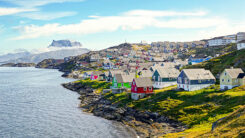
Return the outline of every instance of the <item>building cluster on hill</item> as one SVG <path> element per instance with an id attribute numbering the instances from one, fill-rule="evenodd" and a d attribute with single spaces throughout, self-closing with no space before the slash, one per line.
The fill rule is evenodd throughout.
<path id="1" fill-rule="evenodd" d="M 199 90 L 210 86 L 216 83 L 216 79 L 212 73 L 208 70 L 202 68 L 196 69 L 184 69 L 180 72 L 176 67 L 171 65 L 172 64 L 167 62 L 162 64 L 149 65 L 139 69 L 132 71 L 120 69 L 111 69 L 107 71 L 94 71 L 84 72 L 83 79 L 88 79 L 102 81 L 112 82 L 111 89 L 113 93 L 120 93 L 125 91 L 131 93 L 131 99 L 137 100 L 144 97 L 148 95 L 154 94 L 154 89 L 161 89 L 170 86 L 177 85 L 177 89 L 182 89 L 186 91 L 190 91 Z M 235 69 L 231 68 L 232 69 L 225 69 L 220 77 L 220 89 L 223 90 L 231 89 L 238 86 L 245 85 L 245 73 L 239 68 Z"/>
<path id="2" fill-rule="evenodd" d="M 222 36 L 207 40 L 188 42 L 170 42 L 166 41 L 162 42 L 153 42 L 149 45 L 144 41 L 137 43 L 129 44 L 131 43 L 125 43 L 106 49 L 98 51 L 92 51 L 80 57 L 68 57 L 64 59 L 65 63 L 73 63 L 70 65 L 74 70 L 72 72 L 78 74 L 78 78 L 112 82 L 111 89 L 113 93 L 119 93 L 125 91 L 131 91 L 131 98 L 136 100 L 154 93 L 153 89 L 161 89 L 165 87 L 176 85 L 180 89 L 191 91 L 202 89 L 210 86 L 216 83 L 216 79 L 210 71 L 202 68 L 198 69 L 184 69 L 180 71 L 181 68 L 187 65 L 191 65 L 203 62 L 212 59 L 213 57 L 203 54 L 192 54 L 184 60 L 182 60 L 178 57 L 181 53 L 185 53 L 191 50 L 195 50 L 199 48 L 209 47 L 229 44 L 232 43 L 237 43 L 238 50 L 245 48 L 245 33 L 240 32 L 235 35 Z M 227 69 L 220 75 L 220 89 L 230 89 L 236 86 L 245 85 L 245 77 L 244 72 L 240 69 Z"/>
<path id="3" fill-rule="evenodd" d="M 243 48 L 245 48 L 245 45 L 243 45 L 244 44 L 245 36 L 245 32 L 239 32 L 236 34 L 229 35 L 223 36 L 215 37 L 211 39 L 205 40 L 203 40 L 207 42 L 207 46 L 213 47 L 211 46 L 217 46 L 226 45 L 232 43 L 237 43 L 237 49 L 239 50 Z M 242 42 L 242 45 L 241 44 Z"/>

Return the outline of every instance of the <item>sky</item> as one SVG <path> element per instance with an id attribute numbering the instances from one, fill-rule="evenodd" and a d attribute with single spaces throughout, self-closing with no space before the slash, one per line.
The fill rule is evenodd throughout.
<path id="1" fill-rule="evenodd" d="M 16 51 L 23 49 L 30 50 L 34 49 L 45 48 L 54 40 L 68 39 L 81 42 L 85 48 L 96 50 L 102 49 L 122 43 L 126 42 L 135 43 L 143 40 L 149 43 L 156 41 L 191 41 L 195 40 L 208 39 L 216 36 L 227 35 L 245 31 L 245 0 L 0 0 L 0 54 Z"/>

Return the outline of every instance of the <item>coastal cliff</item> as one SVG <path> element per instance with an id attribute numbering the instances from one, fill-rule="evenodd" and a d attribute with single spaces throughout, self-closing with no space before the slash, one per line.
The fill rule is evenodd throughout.
<path id="1" fill-rule="evenodd" d="M 148 137 L 161 136 L 165 134 L 170 133 L 179 132 L 185 130 L 186 127 L 180 123 L 170 119 L 155 112 L 144 111 L 140 111 L 136 109 L 129 107 L 120 107 L 118 104 L 114 103 L 107 99 L 105 95 L 101 94 L 96 94 L 96 90 L 92 88 L 88 85 L 84 85 L 80 83 L 74 83 L 70 83 L 62 84 L 64 87 L 70 90 L 78 92 L 81 96 L 79 98 L 81 101 L 80 107 L 84 109 L 83 111 L 91 113 L 93 113 L 93 115 L 101 117 L 110 120 L 114 120 L 120 122 L 125 125 L 130 127 L 135 130 L 138 136 L 143 137 Z"/>

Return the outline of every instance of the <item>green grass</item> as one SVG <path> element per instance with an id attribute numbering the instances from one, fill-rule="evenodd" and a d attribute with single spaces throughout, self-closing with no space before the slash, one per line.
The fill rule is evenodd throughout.
<path id="1" fill-rule="evenodd" d="M 240 106 L 245 104 L 245 86 L 243 86 L 226 91 L 222 92 L 219 89 L 219 85 L 214 85 L 210 87 L 200 90 L 190 92 L 188 91 L 181 91 L 175 90 L 176 86 L 169 87 L 162 90 L 157 90 L 155 94 L 139 100 L 137 101 L 131 100 L 128 93 L 124 93 L 116 94 L 109 93 L 105 94 L 105 97 L 113 102 L 113 104 L 117 104 L 122 107 L 132 107 L 139 110 L 146 111 L 157 112 L 168 117 L 172 119 L 177 120 L 187 125 L 190 129 L 183 132 L 180 134 L 193 134 L 193 132 L 198 134 L 206 132 L 210 130 L 212 123 L 223 117 L 227 116 L 227 115 L 240 107 Z"/>
<path id="2" fill-rule="evenodd" d="M 245 106 L 242 107 L 236 111 L 235 111 L 223 119 L 218 121 L 216 126 L 214 130 L 204 134 L 202 134 L 198 137 L 242 137 L 240 138 L 245 137 Z"/>
<path id="3" fill-rule="evenodd" d="M 84 79 L 86 80 L 79 80 L 72 83 L 80 83 L 84 86 L 90 86 L 92 88 L 97 90 L 97 93 L 101 93 L 103 89 L 109 89 L 112 84 L 112 83 L 104 81 L 100 81 L 96 80 Z"/>

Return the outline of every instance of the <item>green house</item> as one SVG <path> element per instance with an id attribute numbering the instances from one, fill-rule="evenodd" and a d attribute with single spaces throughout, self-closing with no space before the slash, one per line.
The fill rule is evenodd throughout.
<path id="1" fill-rule="evenodd" d="M 124 74 L 117 74 L 113 77 L 112 84 L 112 88 L 116 89 L 119 88 L 131 88 L 131 84 L 134 78 L 135 78 L 135 74 L 133 73 L 128 74 L 122 73 Z"/>

